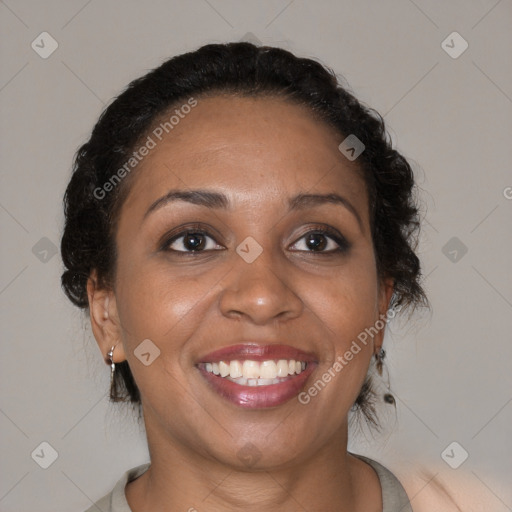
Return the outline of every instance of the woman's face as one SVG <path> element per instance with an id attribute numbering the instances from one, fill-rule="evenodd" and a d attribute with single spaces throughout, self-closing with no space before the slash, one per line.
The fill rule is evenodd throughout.
<path id="1" fill-rule="evenodd" d="M 127 359 L 141 393 L 149 443 L 198 457 L 234 466 L 273 467 L 295 464 L 336 443 L 342 443 L 346 432 L 347 415 L 362 386 L 375 345 L 382 341 L 381 332 L 366 342 L 349 362 L 344 355 L 363 331 L 375 323 L 387 307 L 392 288 L 379 285 L 370 229 L 368 200 L 364 183 L 356 169 L 357 161 L 349 162 L 337 149 L 343 138 L 302 108 L 277 99 L 214 97 L 198 99 L 198 104 L 141 161 L 120 214 L 116 241 L 118 250 L 117 271 L 110 311 L 121 343 L 116 350 L 117 360 Z M 331 377 L 309 401 L 297 397 L 330 371 Z M 343 358 L 343 370 L 333 371 L 333 364 Z"/>

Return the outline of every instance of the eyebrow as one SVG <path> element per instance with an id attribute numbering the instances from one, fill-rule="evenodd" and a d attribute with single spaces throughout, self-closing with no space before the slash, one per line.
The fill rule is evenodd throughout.
<path id="1" fill-rule="evenodd" d="M 182 201 L 201 206 L 218 209 L 221 208 L 227 209 L 229 205 L 229 200 L 225 195 L 220 193 L 201 190 L 182 191 L 178 190 L 171 190 L 168 193 L 152 203 L 144 215 L 144 219 L 151 213 L 156 210 L 163 207 L 172 202 L 177 201 Z"/>
<path id="2" fill-rule="evenodd" d="M 192 190 L 188 191 L 178 190 L 172 190 L 152 203 L 144 215 L 144 219 L 153 212 L 167 205 L 172 202 L 179 201 L 187 202 L 192 204 L 215 209 L 227 209 L 230 204 L 228 197 L 221 193 L 202 190 Z M 363 225 L 362 220 L 358 212 L 348 199 L 336 193 L 330 194 L 299 194 L 289 200 L 289 207 L 290 211 L 303 209 L 314 206 L 320 206 L 324 204 L 335 204 L 343 206 L 355 216 L 362 231 Z"/>
<path id="3" fill-rule="evenodd" d="M 361 231 L 364 231 L 362 219 L 356 209 L 348 199 L 336 193 L 329 194 L 300 194 L 289 200 L 290 210 L 302 209 L 313 206 L 319 206 L 325 204 L 335 204 L 343 206 L 353 214 L 357 220 Z"/>

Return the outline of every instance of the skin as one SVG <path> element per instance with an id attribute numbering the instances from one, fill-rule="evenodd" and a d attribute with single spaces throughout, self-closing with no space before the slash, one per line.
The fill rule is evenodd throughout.
<path id="1" fill-rule="evenodd" d="M 329 510 L 377 512 L 382 510 L 381 491 L 377 475 L 370 466 L 347 453 L 347 415 L 363 384 L 371 357 L 381 347 L 384 330 L 379 332 L 308 405 L 301 405 L 296 398 L 274 408 L 244 411 L 213 392 L 195 366 L 199 357 L 218 348 L 249 341 L 262 344 L 287 344 L 316 354 L 318 365 L 306 386 L 316 382 L 367 326 L 372 326 L 386 312 L 392 292 L 392 281 L 378 279 L 370 229 L 367 190 L 354 162 L 349 162 L 337 148 L 343 137 L 304 108 L 274 98 L 239 98 L 219 96 L 204 98 L 138 166 L 120 215 L 116 239 L 118 250 L 117 271 L 113 290 L 99 288 L 94 271 L 89 281 L 88 290 L 93 331 L 103 356 L 115 345 L 114 362 L 128 361 L 141 393 L 151 464 L 149 471 L 125 487 L 126 496 L 132 511 L 154 510 L 263 511 Z M 183 225 L 200 224 L 211 235 L 207 251 L 194 254 L 161 249 L 166 235 Z M 175 200 L 144 217 L 151 204 L 171 190 L 199 189 L 223 193 L 229 201 L 228 208 L 212 208 Z M 351 246 L 346 252 L 314 252 L 303 235 L 322 226 L 331 226 L 346 238 Z M 339 204 L 325 203 L 290 212 L 288 199 L 299 194 L 341 194 L 358 214 Z M 263 253 L 250 265 L 235 252 L 236 247 L 249 235 L 261 245 Z M 133 352 L 144 339 L 149 339 L 162 351 L 152 364 L 144 366 Z M 248 445 L 260 458 L 250 467 L 236 455 Z M 321 239 L 329 250 L 338 246 L 331 238 Z M 171 248 L 183 249 L 182 239 Z"/>

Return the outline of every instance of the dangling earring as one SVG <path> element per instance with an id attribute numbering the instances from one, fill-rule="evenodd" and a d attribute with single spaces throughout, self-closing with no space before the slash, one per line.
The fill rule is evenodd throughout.
<path id="1" fill-rule="evenodd" d="M 383 374 L 384 362 L 386 355 L 385 349 L 381 348 L 378 353 L 375 354 L 377 371 L 382 378 Z M 391 394 L 390 389 L 389 373 L 386 371 L 387 376 L 386 381 L 387 379 L 387 392 L 383 394 L 383 398 L 384 402 L 391 405 L 395 405 L 396 403 L 394 396 Z"/>
<path id="2" fill-rule="evenodd" d="M 111 399 L 114 399 L 114 395 L 113 391 L 114 383 L 115 368 L 115 364 L 113 361 L 113 355 L 115 347 L 114 345 L 107 354 L 108 360 L 107 364 L 110 364 L 111 368 L 110 379 L 110 395 Z"/>
<path id="3" fill-rule="evenodd" d="M 377 361 L 376 366 L 378 372 L 380 376 L 382 376 L 383 370 L 383 361 L 386 355 L 385 349 L 381 348 L 380 348 L 379 352 L 375 354 L 375 357 Z"/>

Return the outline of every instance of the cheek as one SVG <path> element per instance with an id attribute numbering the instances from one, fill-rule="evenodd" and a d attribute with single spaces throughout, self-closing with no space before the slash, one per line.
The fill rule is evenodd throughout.
<path id="1" fill-rule="evenodd" d="M 156 260 L 139 265 L 123 266 L 121 261 L 119 267 L 116 295 L 124 339 L 130 347 L 147 338 L 151 339 L 157 346 L 166 347 L 166 350 L 176 351 L 197 327 L 196 320 L 203 315 L 218 287 L 219 277 L 218 272 L 204 272 L 200 275 L 187 275 L 187 269 L 173 268 L 163 260 Z"/>
<path id="2" fill-rule="evenodd" d="M 334 271 L 329 279 L 325 279 L 316 283 L 310 283 L 308 296 L 308 304 L 315 314 L 327 328 L 329 334 L 333 340 L 336 352 L 345 351 L 361 332 L 373 325 L 378 318 L 378 283 L 373 258 L 367 255 L 365 257 L 352 259 L 350 264 L 338 271 Z"/>
<path id="3" fill-rule="evenodd" d="M 147 262 L 143 265 L 123 266 L 120 261 L 116 293 L 116 299 L 121 326 L 121 332 L 127 359 L 144 402 L 156 408 L 164 408 L 160 411 L 165 414 L 165 408 L 169 407 L 169 413 L 183 402 L 188 402 L 175 391 L 182 388 L 186 378 L 187 343 L 197 329 L 200 319 L 204 316 L 218 280 L 211 276 L 205 275 L 198 279 L 188 277 L 181 272 L 170 270 L 170 266 L 160 261 Z M 140 354 L 150 353 L 148 364 Z"/>
<path id="4" fill-rule="evenodd" d="M 311 416 L 321 418 L 326 431 L 334 431 L 345 418 L 358 395 L 365 379 L 373 352 L 373 338 L 367 335 L 368 330 L 378 319 L 377 282 L 374 271 L 370 265 L 352 265 L 349 271 L 341 272 L 313 288 L 314 292 L 309 294 L 309 306 L 319 321 L 322 334 L 327 338 L 324 342 L 325 352 L 315 377 L 299 397 L 299 401 L 311 408 Z"/>

